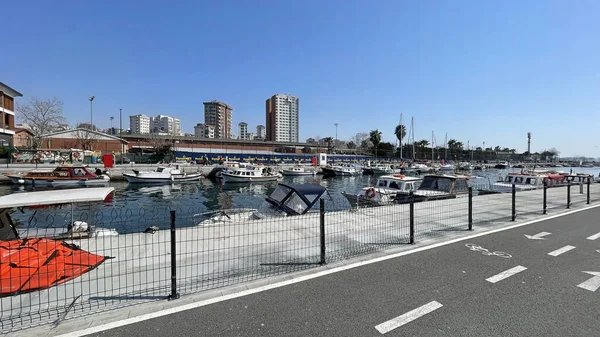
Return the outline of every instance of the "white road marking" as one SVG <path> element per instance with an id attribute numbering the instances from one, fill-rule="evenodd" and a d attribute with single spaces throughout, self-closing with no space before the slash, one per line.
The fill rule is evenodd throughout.
<path id="1" fill-rule="evenodd" d="M 382 334 L 384 334 L 421 317 L 438 309 L 442 307 L 443 305 L 436 301 L 431 302 L 395 318 L 387 321 L 374 327 Z"/>
<path id="2" fill-rule="evenodd" d="M 600 207 L 600 203 L 590 206 L 536 219 L 529 221 L 495 229 L 488 231 L 433 244 L 417 248 L 412 250 L 400 252 L 367 260 L 331 268 L 310 274 L 297 277 L 291 279 L 249 289 L 238 292 L 183 305 L 171 307 L 165 309 L 120 320 L 106 323 L 79 330 L 66 333 L 59 335 L 55 333 L 55 337 L 78 337 L 96 333 L 132 324 L 185 311 L 201 307 L 274 289 L 298 283 L 343 271 L 392 259 L 452 244 L 458 242 L 464 241 L 537 223 L 566 216 Z"/>
<path id="3" fill-rule="evenodd" d="M 583 289 L 585 289 L 594 292 L 599 288 L 600 288 L 600 272 L 583 271 L 583 272 L 588 274 L 593 275 L 593 277 L 582 283 L 578 285 L 577 286 Z"/>
<path id="4" fill-rule="evenodd" d="M 496 283 L 502 280 L 514 275 L 527 269 L 526 267 L 522 266 L 517 266 L 515 267 L 507 270 L 491 277 L 485 280 L 491 283 Z"/>
<path id="5" fill-rule="evenodd" d="M 577 247 L 573 246 L 568 245 L 566 246 L 556 250 L 549 253 L 547 254 L 553 256 L 558 256 L 564 253 L 576 248 Z"/>
<path id="6" fill-rule="evenodd" d="M 539 240 L 543 240 L 544 238 L 542 237 L 549 235 L 551 235 L 551 233 L 547 232 L 541 232 L 539 233 L 534 235 L 530 235 L 524 234 L 526 238 L 530 239 Z"/>
<path id="7" fill-rule="evenodd" d="M 599 238 L 600 237 L 600 233 L 596 233 L 598 234 L 595 234 L 586 238 L 589 240 L 595 240 Z"/>

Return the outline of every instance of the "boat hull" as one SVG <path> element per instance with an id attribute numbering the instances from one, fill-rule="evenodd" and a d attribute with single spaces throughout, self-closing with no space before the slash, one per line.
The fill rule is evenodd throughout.
<path id="1" fill-rule="evenodd" d="M 93 186 L 104 185 L 109 184 L 110 178 L 104 176 L 96 178 L 74 179 L 51 179 L 31 178 L 12 176 L 7 176 L 13 184 L 21 185 L 44 186 Z"/>
<path id="2" fill-rule="evenodd" d="M 201 179 L 201 174 L 173 175 L 169 177 L 146 177 L 128 173 L 124 173 L 123 175 L 126 180 L 130 183 L 166 183 L 164 184 L 175 182 L 195 181 Z"/>
<path id="3" fill-rule="evenodd" d="M 249 177 L 245 177 L 234 175 L 227 173 L 223 172 L 221 175 L 223 181 L 227 183 L 241 183 L 258 182 L 262 182 L 277 181 L 279 177 L 277 176 L 271 176 Z"/>
<path id="4" fill-rule="evenodd" d="M 285 176 L 310 176 L 314 175 L 314 173 L 305 171 L 304 172 L 288 170 L 282 170 L 282 174 Z"/>

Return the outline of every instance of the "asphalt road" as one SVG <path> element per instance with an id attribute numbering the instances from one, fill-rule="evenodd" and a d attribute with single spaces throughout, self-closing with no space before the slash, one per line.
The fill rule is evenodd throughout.
<path id="1" fill-rule="evenodd" d="M 583 271 L 600 272 L 600 240 L 586 239 L 600 232 L 600 207 L 590 210 L 464 241 L 332 274 L 307 281 L 105 331 L 94 336 L 280 336 L 565 336 L 597 336 L 600 330 L 600 291 L 594 291 L 600 284 L 600 278 Z M 466 246 L 467 242 L 492 251 L 501 251 L 507 254 L 487 255 Z M 503 279 L 499 275 L 508 270 L 517 272 Z M 525 235 L 542 234 L 542 239 L 529 239 Z"/>

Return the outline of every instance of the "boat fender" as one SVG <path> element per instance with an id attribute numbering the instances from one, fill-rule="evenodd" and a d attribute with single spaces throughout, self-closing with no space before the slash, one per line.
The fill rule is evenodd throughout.
<path id="1" fill-rule="evenodd" d="M 18 182 L 20 184 L 24 184 L 25 182 L 25 180 L 23 179 L 19 179 Z"/>
<path id="2" fill-rule="evenodd" d="M 400 178 L 404 178 L 406 176 L 402 174 L 394 174 L 394 177 Z"/>
<path id="3" fill-rule="evenodd" d="M 371 187 L 365 192 L 365 196 L 369 199 L 371 199 L 375 197 L 376 196 L 376 192 L 375 188 Z"/>
<path id="4" fill-rule="evenodd" d="M 13 159 L 18 159 L 18 153 L 14 153 L 13 155 Z"/>
<path id="5" fill-rule="evenodd" d="M 83 221 L 74 221 L 73 223 L 68 225 L 67 229 L 69 233 L 89 232 L 90 228 L 88 223 Z"/>

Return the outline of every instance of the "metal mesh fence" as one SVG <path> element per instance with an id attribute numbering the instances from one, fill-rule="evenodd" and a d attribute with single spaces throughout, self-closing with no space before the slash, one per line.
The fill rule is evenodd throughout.
<path id="1" fill-rule="evenodd" d="M 0 330 L 4 333 L 43 324 L 58 323 L 63 320 L 123 306 L 176 297 L 176 293 L 184 295 L 313 267 L 426 239 L 479 227 L 528 220 L 545 214 L 550 215 L 568 209 L 582 208 L 589 203 L 600 203 L 600 184 L 586 184 L 504 193 L 486 193 L 484 187 L 472 185 L 472 194 L 436 200 L 390 201 L 375 203 L 357 197 L 336 195 L 324 196 L 322 204 L 318 203 L 306 214 L 295 216 L 260 216 L 260 204 L 253 208 L 216 211 L 202 214 L 199 208 L 123 208 L 94 204 L 87 204 L 49 209 L 30 209 L 11 213 L 21 237 L 50 237 L 85 252 L 106 258 L 101 264 L 63 283 L 49 284 L 40 290 L 25 292 L 7 291 L 4 287 L 11 275 L 2 273 L 3 288 L 0 300 Z M 1 261 L 3 270 L 7 270 L 5 261 Z M 47 277 L 38 273 L 40 279 Z"/>

